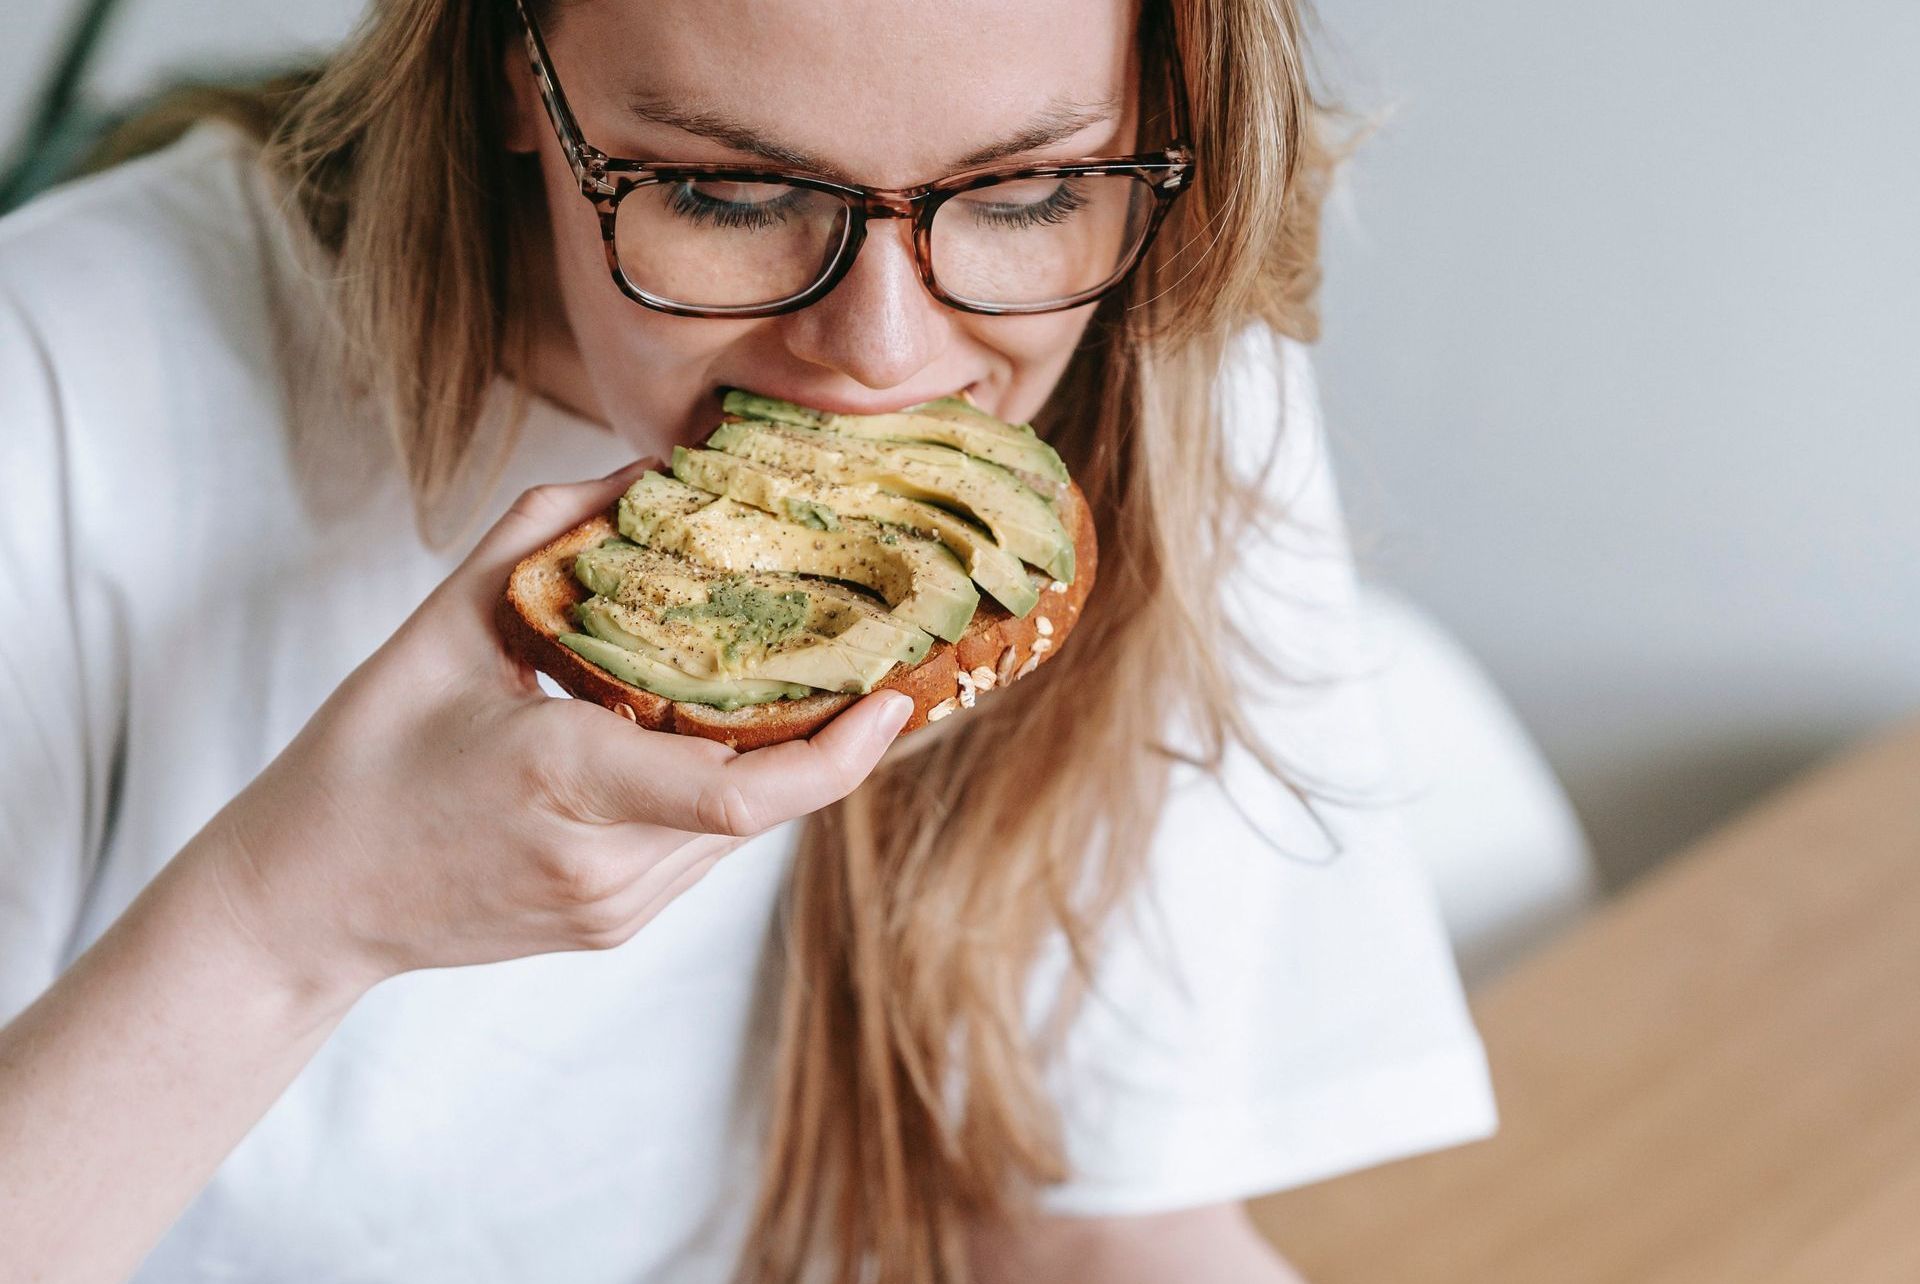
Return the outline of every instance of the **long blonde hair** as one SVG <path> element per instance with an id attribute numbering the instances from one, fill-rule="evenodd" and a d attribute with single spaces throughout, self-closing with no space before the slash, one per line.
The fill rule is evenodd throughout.
<path id="1" fill-rule="evenodd" d="M 1244 525 L 1262 516 L 1257 491 L 1231 463 L 1212 397 L 1229 336 L 1251 322 L 1304 341 L 1316 335 L 1318 207 L 1333 161 L 1309 85 L 1296 0 L 1170 0 L 1190 98 L 1199 172 L 1142 269 L 1100 307 L 1041 422 L 1090 500 L 1098 524 L 1100 581 L 1068 646 L 1007 697 L 991 697 L 903 767 L 885 767 L 849 798 L 807 822 L 784 905 L 786 965 L 763 1173 L 738 1274 L 747 1281 L 925 1284 L 966 1279 L 966 1231 L 1067 1175 L 1058 1120 L 1042 1084 L 1047 1055 L 1093 971 L 1102 930 L 1139 881 L 1171 758 L 1159 741 L 1173 714 L 1197 730 L 1208 766 L 1236 742 L 1284 775 L 1241 716 L 1235 678 L 1259 660 L 1223 614 L 1220 589 Z M 294 183 L 310 224 L 337 256 L 339 313 L 360 377 L 384 405 L 422 513 L 444 502 L 475 447 L 475 422 L 488 384 L 529 342 L 512 193 L 538 181 L 502 144 L 501 67 L 515 29 L 505 1 L 378 0 L 349 44 L 284 102 L 269 154 Z M 1029 974 L 1047 943 L 1064 941 L 1074 966 L 1048 1021 L 1033 1029 L 1026 1014 Z M 1167 119 L 1158 61 L 1172 50 L 1159 25 L 1142 21 L 1144 120 Z"/>

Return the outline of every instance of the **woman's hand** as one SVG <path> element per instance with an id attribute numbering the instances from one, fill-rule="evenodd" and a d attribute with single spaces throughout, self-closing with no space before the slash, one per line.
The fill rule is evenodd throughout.
<path id="1" fill-rule="evenodd" d="M 518 557 L 613 502 L 639 466 L 598 482 L 530 490 L 385 645 L 347 678 L 284 752 L 202 830 L 46 993 L 0 1031 L 0 1251 L 13 1278 L 124 1279 L 371 984 L 404 970 L 619 943 L 746 835 L 834 800 L 862 780 L 905 719 L 904 697 L 868 698 L 807 741 L 737 755 L 714 743 L 644 731 L 590 703 L 545 698 L 530 671 L 507 656 L 492 626 L 492 607 Z"/>
<path id="2" fill-rule="evenodd" d="M 280 756 L 213 821 L 186 857 L 208 861 L 240 928 L 301 987 L 356 991 L 402 971 L 620 944 L 744 838 L 845 796 L 870 772 L 906 718 L 911 702 L 896 694 L 870 695 L 810 739 L 739 754 L 715 742 L 641 729 L 591 702 L 551 699 L 539 690 L 532 670 L 506 653 L 492 615 L 517 560 L 613 502 L 646 461 L 600 481 L 528 490 L 389 641 L 348 677 Z"/>

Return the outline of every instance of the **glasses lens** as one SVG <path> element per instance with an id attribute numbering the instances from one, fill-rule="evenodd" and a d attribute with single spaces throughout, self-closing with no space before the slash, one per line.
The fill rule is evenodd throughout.
<path id="1" fill-rule="evenodd" d="M 659 299 L 690 307 L 718 309 L 764 306 L 798 295 L 821 279 L 849 233 L 850 211 L 844 200 L 830 194 L 788 184 L 701 179 L 647 184 L 627 191 L 617 206 L 613 239 L 620 270 L 632 287 Z"/>
<path id="2" fill-rule="evenodd" d="M 932 225 L 931 252 L 935 277 L 947 293 L 965 302 L 1002 307 L 1035 306 L 1072 298 L 1105 287 L 1127 268 L 1146 236 L 1155 202 L 1152 186 L 1129 174 L 1010 179 L 960 192 L 939 206 Z"/>

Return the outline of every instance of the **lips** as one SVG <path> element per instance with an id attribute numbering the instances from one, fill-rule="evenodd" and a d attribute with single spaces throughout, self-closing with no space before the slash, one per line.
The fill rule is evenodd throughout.
<path id="1" fill-rule="evenodd" d="M 890 413 L 946 396 L 955 396 L 974 403 L 977 383 L 970 383 L 961 388 L 947 388 L 906 395 L 895 393 L 864 399 L 839 397 L 832 394 L 785 388 L 775 385 L 731 385 L 756 394 L 831 413 L 855 415 L 873 415 Z"/>

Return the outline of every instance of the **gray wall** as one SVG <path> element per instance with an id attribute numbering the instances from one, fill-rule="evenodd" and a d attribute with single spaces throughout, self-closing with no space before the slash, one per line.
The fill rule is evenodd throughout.
<path id="1" fill-rule="evenodd" d="M 1328 78 L 1351 106 L 1387 115 L 1356 163 L 1334 213 L 1320 377 L 1352 515 L 1373 572 L 1411 592 L 1474 649 L 1516 704 L 1571 792 L 1610 878 L 1620 881 L 1805 765 L 1920 705 L 1920 6 L 1905 0 L 1709 0 L 1543 3 L 1539 0 L 1321 0 Z"/>
<path id="2" fill-rule="evenodd" d="M 1327 73 L 1353 107 L 1390 110 L 1333 212 L 1321 382 L 1366 565 L 1416 596 L 1480 656 L 1513 700 L 1568 786 L 1612 878 L 1625 878 L 1798 768 L 1920 705 L 1920 90 L 1920 6 L 1904 0 L 1620 0 L 1613 4 L 1507 0 L 1322 0 Z M 147 87 L 156 66 L 195 67 L 318 47 L 347 29 L 357 0 L 131 0 L 108 45 L 101 83 L 115 95 Z M 16 128 L 29 80 L 63 25 L 65 5 L 9 4 L 0 33 L 0 135 Z"/>

